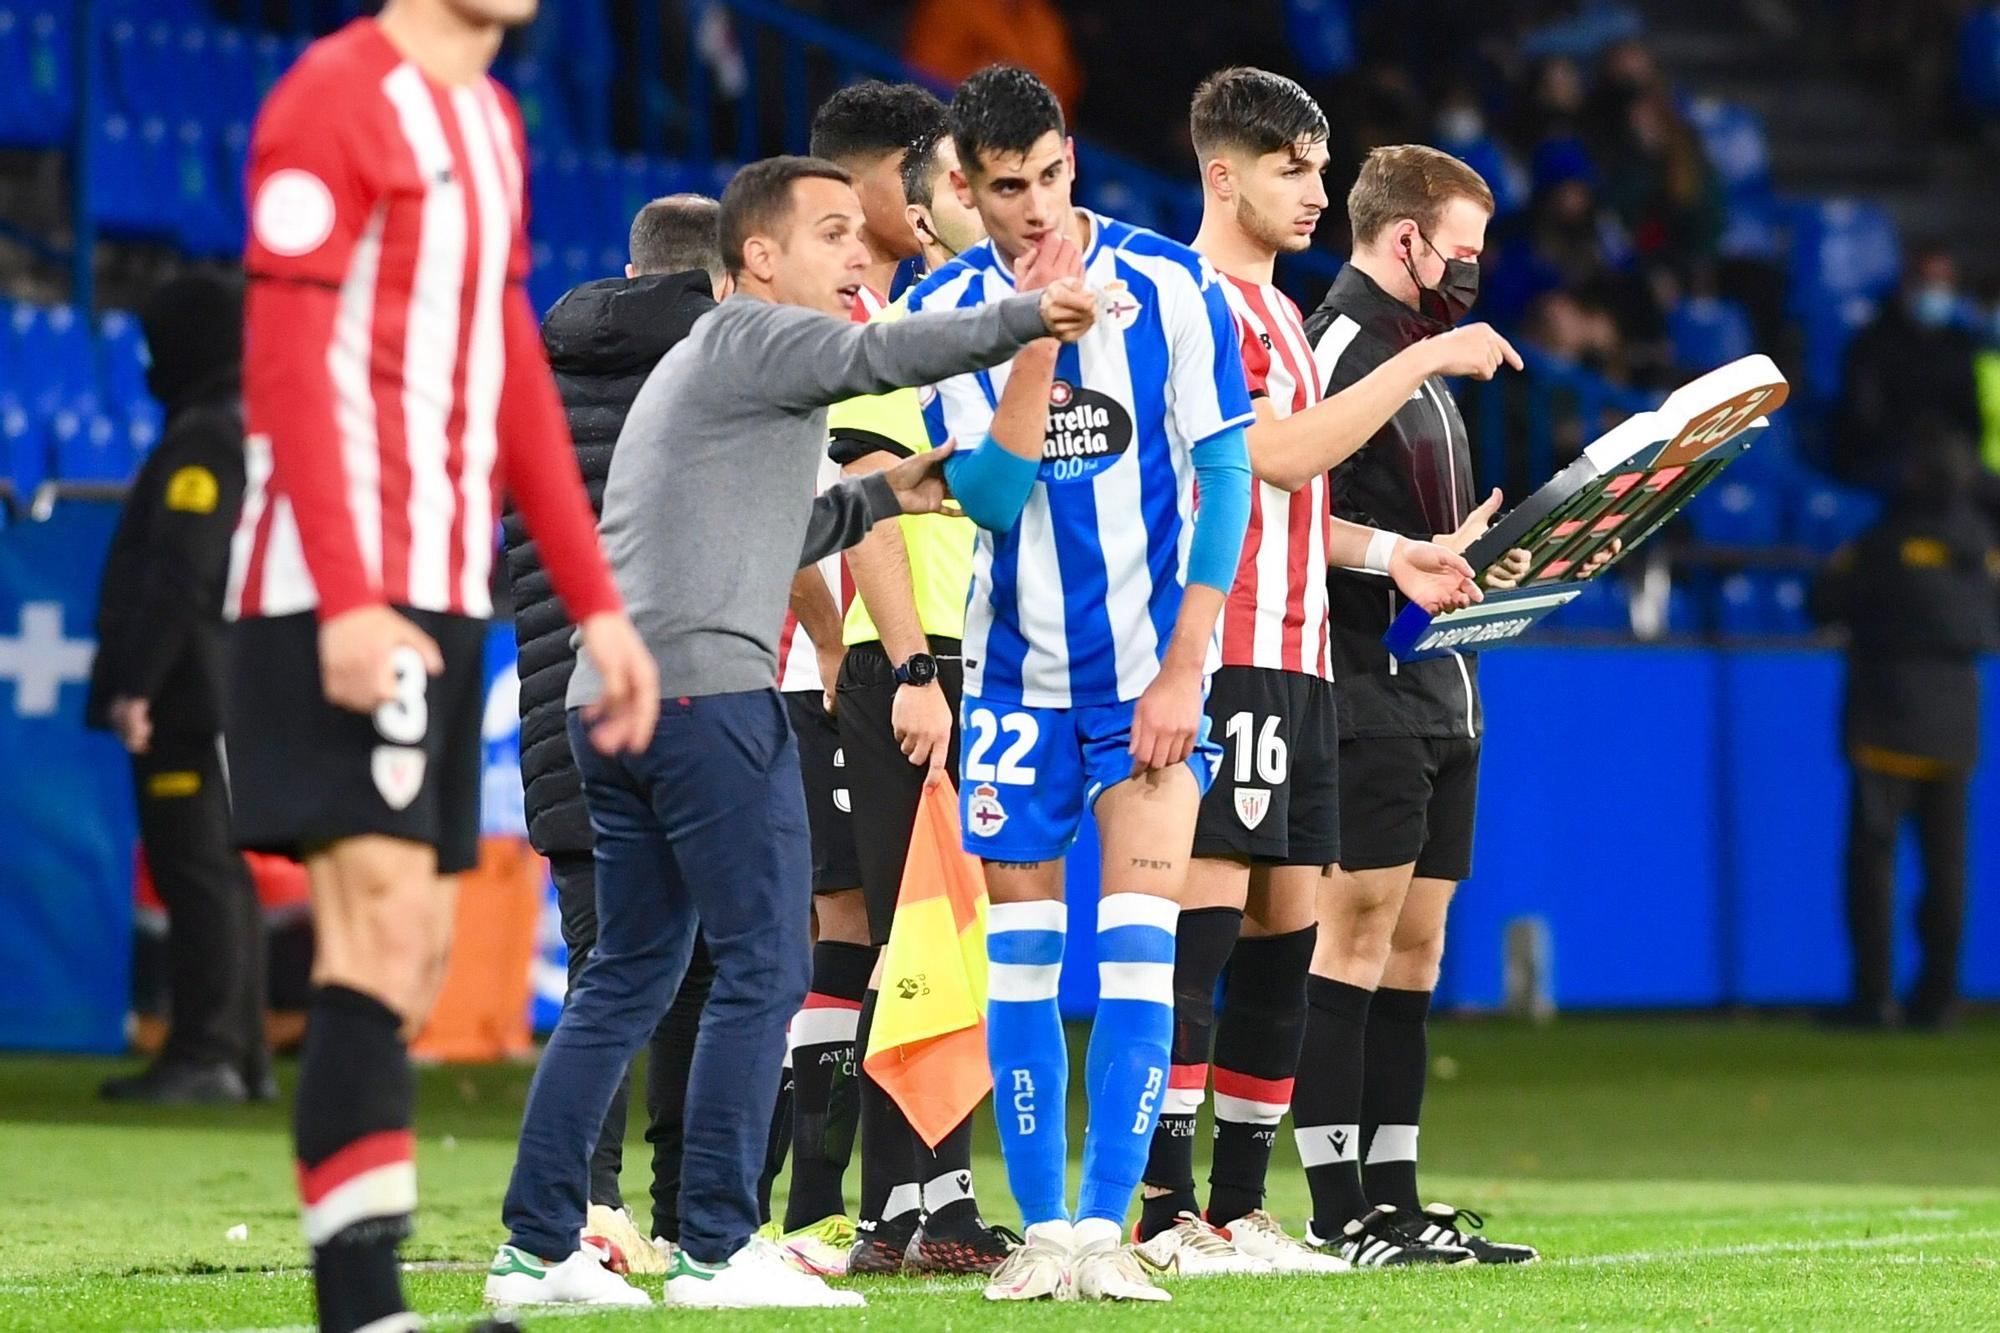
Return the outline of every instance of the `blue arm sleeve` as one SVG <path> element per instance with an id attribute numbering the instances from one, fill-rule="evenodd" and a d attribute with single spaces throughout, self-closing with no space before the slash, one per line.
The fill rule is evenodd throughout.
<path id="1" fill-rule="evenodd" d="M 1244 429 L 1238 425 L 1195 445 L 1192 455 L 1200 490 L 1200 506 L 1190 547 L 1185 583 L 1205 585 L 1226 593 L 1234 582 L 1247 532 L 1251 475 Z"/>
<path id="2" fill-rule="evenodd" d="M 957 450 L 943 462 L 946 480 L 967 517 L 981 528 L 1004 533 L 1015 525 L 1029 497 L 1039 471 L 1039 460 L 1020 458 L 996 442 L 989 433 L 974 450 Z M 1247 525 L 1247 498 L 1244 516 Z"/>

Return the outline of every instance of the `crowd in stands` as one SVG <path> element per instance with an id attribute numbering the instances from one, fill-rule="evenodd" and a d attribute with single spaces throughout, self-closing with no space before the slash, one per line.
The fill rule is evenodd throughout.
<path id="1" fill-rule="evenodd" d="M 1693 375 L 1754 350 L 1776 355 L 1798 389 L 1752 469 L 1696 507 L 1692 529 L 1709 544 L 1818 547 L 1866 521 L 1868 505 L 1840 486 L 1882 490 L 1901 396 L 1949 409 L 1950 423 L 2000 474 L 2000 291 L 1970 290 L 1930 238 L 1900 236 L 1885 209 L 1864 200 L 1799 198 L 1774 189 L 1763 127 L 1749 109 L 1673 85 L 1654 60 L 1640 14 L 1615 0 L 1544 0 L 1508 5 L 1436 0 L 1416 11 L 1371 0 L 1284 0 L 1182 7 L 1167 24 L 1152 0 L 804 0 L 787 6 L 897 55 L 944 84 L 995 58 L 1027 64 L 1059 91 L 1084 139 L 1082 198 L 1093 205 L 1168 231 L 1191 233 L 1195 202 L 1184 100 L 1218 53 L 1296 73 L 1327 109 L 1334 130 L 1328 188 L 1337 201 L 1367 146 L 1430 141 L 1466 159 L 1490 181 L 1497 203 L 1478 312 L 1531 344 L 1539 373 L 1494 390 L 1505 401 L 1467 417 L 1507 442 L 1497 478 L 1519 495 L 1616 417 Z M 521 99 L 533 147 L 537 303 L 621 264 L 622 222 L 649 198 L 683 189 L 717 193 L 737 148 L 782 149 L 797 70 L 758 27 L 757 6 L 720 0 L 550 4 L 497 68 Z M 78 195 L 105 239 L 196 257 L 231 257 L 242 233 L 241 161 L 255 104 L 308 38 L 362 7 L 357 0 L 105 0 L 95 58 L 100 75 Z M 20 303 L 0 311 L 0 463 L 18 495 L 51 477 L 113 480 L 125 476 L 158 431 L 130 318 Z M 1770 0 L 1759 17 L 1837 43 L 1850 67 L 1911 72 L 1888 82 L 1974 145 L 2000 121 L 2000 3 Z M 72 142 L 80 90 L 70 0 L 0 0 L 0 145 L 60 150 Z M 1295 284 L 1309 303 L 1348 246 L 1343 211 L 1331 209 L 1320 227 L 1321 265 Z M 721 108 L 704 144 L 689 82 L 691 49 Z M 649 67 L 633 45 L 650 32 L 664 53 Z M 1842 10 L 1836 36 L 1820 37 L 1825 8 Z"/>

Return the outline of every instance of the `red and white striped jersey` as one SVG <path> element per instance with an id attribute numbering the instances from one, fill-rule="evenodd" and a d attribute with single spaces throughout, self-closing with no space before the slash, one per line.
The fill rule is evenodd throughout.
<path id="1" fill-rule="evenodd" d="M 1239 569 L 1221 617 L 1222 665 L 1289 670 L 1331 679 L 1326 571 L 1331 522 L 1325 475 L 1318 475 L 1293 494 L 1258 480 L 1252 486 L 1249 526 Z M 1224 273 L 1222 285 L 1240 331 L 1245 374 L 1252 397 L 1266 396 L 1281 419 L 1319 403 L 1323 393 L 1298 307 L 1273 285 L 1243 281 Z"/>
<path id="2" fill-rule="evenodd" d="M 480 618 L 492 614 L 489 586 L 502 478 L 510 485 L 573 619 L 619 605 L 599 551 L 527 297 L 523 131 L 515 103 L 491 78 L 451 87 L 433 81 L 399 52 L 373 20 L 361 19 L 313 45 L 268 96 L 252 137 L 248 178 L 251 224 L 244 266 L 250 279 L 245 355 L 247 495 L 233 546 L 227 608 L 231 616 L 278 616 L 316 609 L 323 619 L 362 604 L 383 603 Z"/>
<path id="3" fill-rule="evenodd" d="M 778 689 L 783 692 L 825 689 L 815 647 L 809 635 L 791 611 L 787 610 L 778 645 Z M 844 618 L 855 592 L 842 555 L 836 553 L 824 558 L 817 564 Z M 849 313 L 853 323 L 866 323 L 889 304 L 886 298 L 864 283 L 858 290 Z M 822 457 L 816 482 L 818 494 L 841 479 L 842 468 L 827 457 Z"/>

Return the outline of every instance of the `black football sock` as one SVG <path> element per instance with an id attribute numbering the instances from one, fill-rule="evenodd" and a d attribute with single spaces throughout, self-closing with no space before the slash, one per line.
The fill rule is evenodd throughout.
<path id="1" fill-rule="evenodd" d="M 1228 968 L 1214 1050 L 1215 1126 L 1207 1221 L 1222 1227 L 1262 1207 L 1269 1164 L 1278 1128 L 1292 1100 L 1306 1017 L 1306 977 L 1318 931 L 1312 927 L 1279 936 L 1244 938 L 1238 942 Z"/>
<path id="2" fill-rule="evenodd" d="M 1312 974 L 1306 982 L 1308 1004 L 1304 1039 L 1294 1089 L 1295 1138 L 1313 1201 L 1315 1234 L 1322 1240 L 1337 1240 L 1346 1222 L 1364 1216 L 1371 1208 L 1363 1186 L 1360 1162 L 1360 1129 L 1366 1029 L 1372 991 Z"/>
<path id="3" fill-rule="evenodd" d="M 887 1091 L 857 1062 L 860 1103 L 861 1174 L 858 1226 L 864 1232 L 886 1231 L 892 1234 L 905 1234 L 916 1226 L 923 1204 L 917 1152 L 921 1144 Z M 864 999 L 856 1041 L 857 1050 L 865 1052 L 879 993 L 871 988 Z"/>
<path id="4" fill-rule="evenodd" d="M 922 1183 L 923 1228 L 931 1236 L 960 1235 L 981 1225 L 972 1179 L 972 1116 L 968 1116 L 931 1150 L 912 1126 L 909 1131 L 915 1146 L 916 1160 Z M 907 1121 L 896 1107 L 898 1118 Z"/>
<path id="5" fill-rule="evenodd" d="M 411 1127 L 414 1105 L 414 1081 L 398 1014 L 371 996 L 343 986 L 323 986 L 312 992 L 294 1111 L 294 1133 L 305 1230 L 312 1252 L 319 1327 L 327 1333 L 348 1333 L 375 1324 L 388 1329 L 394 1316 L 406 1310 L 400 1285 L 396 1246 L 409 1233 L 416 1200 Z"/>
<path id="6" fill-rule="evenodd" d="M 1198 1113 L 1207 1088 L 1216 986 L 1240 934 L 1243 913 L 1239 909 L 1216 907 L 1182 911 L 1176 927 L 1174 981 L 1174 1024 L 1168 1084 L 1153 1135 L 1143 1181 L 1139 1235 L 1143 1241 L 1171 1228 L 1181 1212 L 1199 1212 L 1193 1159 Z"/>
<path id="7" fill-rule="evenodd" d="M 844 1072 L 851 1077 L 857 1054 L 855 1042 L 861 1007 L 875 960 L 875 950 L 867 945 L 822 940 L 814 946 L 811 989 L 800 1012 L 792 1020 L 790 1045 L 793 1074 L 793 1164 L 784 1222 L 785 1230 L 791 1231 L 846 1212 L 842 1181 L 848 1162 L 847 1144 L 836 1154 L 828 1131 L 829 1109 L 835 1078 Z"/>
<path id="8" fill-rule="evenodd" d="M 1367 1146 L 1364 1170 L 1365 1189 L 1372 1203 L 1390 1204 L 1411 1215 L 1421 1210 L 1416 1180 L 1418 1133 L 1428 1063 L 1427 1021 L 1432 992 L 1383 988 L 1376 991 L 1367 1020 L 1362 1124 Z"/>

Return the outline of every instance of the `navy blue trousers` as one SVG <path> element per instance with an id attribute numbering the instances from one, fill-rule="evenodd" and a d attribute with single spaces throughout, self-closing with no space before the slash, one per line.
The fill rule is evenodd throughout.
<path id="1" fill-rule="evenodd" d="M 695 1260 L 720 1263 L 748 1240 L 759 1224 L 758 1185 L 791 1020 L 807 993 L 810 977 L 811 855 L 799 757 L 780 694 L 770 690 L 664 701 L 655 738 L 642 754 L 606 757 L 592 748 L 576 710 L 568 721 L 595 837 L 598 938 L 533 1078 L 503 1217 L 513 1245 L 548 1259 L 574 1252 L 586 1213 L 590 1158 L 605 1112 L 629 1062 L 659 1023 L 677 993 L 699 926 L 716 972 L 701 1022 L 687 1089 L 680 1212 L 681 1244 Z"/>

